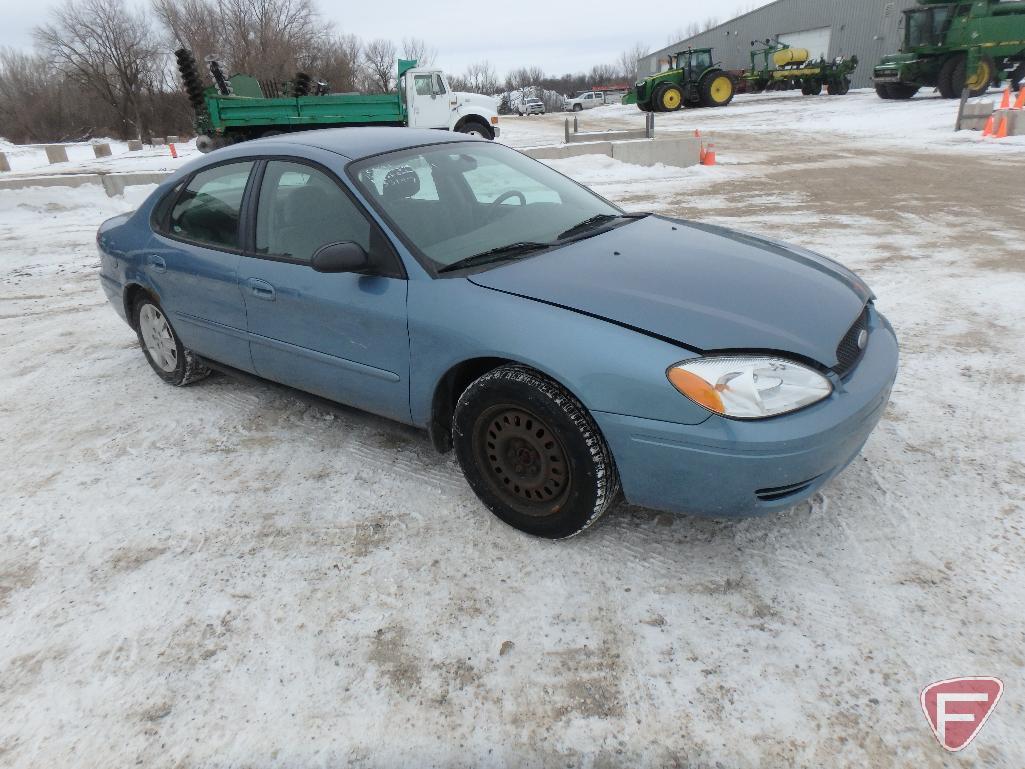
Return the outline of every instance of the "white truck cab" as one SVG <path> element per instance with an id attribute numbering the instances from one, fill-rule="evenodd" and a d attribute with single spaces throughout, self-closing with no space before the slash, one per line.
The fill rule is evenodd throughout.
<path id="1" fill-rule="evenodd" d="M 491 97 L 470 93 L 452 91 L 442 70 L 430 68 L 412 68 L 404 72 L 399 86 L 404 94 L 409 126 L 419 128 L 443 129 L 475 135 L 490 139 L 498 138 L 500 131 L 498 124 L 497 100 Z"/>

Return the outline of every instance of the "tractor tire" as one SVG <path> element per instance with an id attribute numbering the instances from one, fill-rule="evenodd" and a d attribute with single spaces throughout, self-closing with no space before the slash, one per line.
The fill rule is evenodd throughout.
<path id="1" fill-rule="evenodd" d="M 919 86 L 901 83 L 889 84 L 890 99 L 905 100 L 911 99 L 920 90 Z"/>
<path id="2" fill-rule="evenodd" d="M 827 86 L 827 91 L 830 96 L 838 96 L 846 95 L 849 91 L 851 86 L 850 78 L 844 77 L 842 79 L 830 81 Z"/>
<path id="3" fill-rule="evenodd" d="M 657 89 L 654 95 L 653 101 L 657 104 L 659 111 L 666 112 L 671 112 L 679 110 L 683 106 L 684 100 L 683 92 L 678 85 L 667 83 L 663 83 Z"/>
<path id="4" fill-rule="evenodd" d="M 818 80 L 806 80 L 802 82 L 801 91 L 806 96 L 817 96 L 821 94 L 822 90 L 822 81 Z"/>
<path id="5" fill-rule="evenodd" d="M 996 71 L 992 59 L 987 56 L 981 57 L 977 70 L 969 76 L 967 72 L 967 58 L 964 54 L 954 57 L 956 61 L 951 74 L 951 84 L 955 91 L 955 96 L 960 96 L 961 91 L 964 87 L 968 87 L 970 97 L 977 97 L 982 95 L 989 89 Z"/>
<path id="6" fill-rule="evenodd" d="M 958 63 L 960 57 L 956 55 L 947 58 L 940 67 L 937 78 L 937 88 L 942 98 L 952 99 L 960 96 L 961 88 L 954 85 L 954 70 Z"/>
<path id="7" fill-rule="evenodd" d="M 731 76 L 722 70 L 711 70 L 704 75 L 699 83 L 700 105 L 706 107 L 726 107 L 732 100 L 736 91 L 736 86 Z"/>
<path id="8" fill-rule="evenodd" d="M 890 84 L 875 84 L 875 90 L 879 98 L 886 100 L 892 99 L 890 91 Z"/>

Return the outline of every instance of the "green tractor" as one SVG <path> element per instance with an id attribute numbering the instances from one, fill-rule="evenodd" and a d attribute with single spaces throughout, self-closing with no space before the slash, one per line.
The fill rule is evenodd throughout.
<path id="1" fill-rule="evenodd" d="M 992 85 L 1008 80 L 1017 91 L 1025 75 L 1025 2 L 1009 2 L 998 0 L 975 0 L 971 2 L 943 2 L 939 0 L 919 0 L 920 7 L 904 11 L 904 40 L 899 53 L 886 56 L 874 69 L 873 76 L 876 93 L 882 99 L 909 99 L 923 87 L 935 87 L 944 98 L 958 98 L 966 87 L 972 97 L 981 95 Z"/>
<path id="2" fill-rule="evenodd" d="M 712 63 L 712 48 L 690 48 L 670 56 L 670 69 L 648 77 L 637 83 L 633 93 L 633 99 L 642 111 L 669 112 L 683 108 L 708 107 L 724 107 L 732 101 L 736 89 L 733 78 L 716 63 Z"/>

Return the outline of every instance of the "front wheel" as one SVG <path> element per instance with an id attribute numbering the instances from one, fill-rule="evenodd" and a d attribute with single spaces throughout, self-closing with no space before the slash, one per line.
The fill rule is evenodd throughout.
<path id="1" fill-rule="evenodd" d="M 920 89 L 919 86 L 901 83 L 890 84 L 889 88 L 890 98 L 898 100 L 906 100 L 910 99 L 916 95 Z"/>
<path id="2" fill-rule="evenodd" d="M 599 519 L 612 505 L 619 493 L 619 482 L 612 456 L 595 422 L 581 403 L 562 387 L 532 369 L 517 364 L 499 367 L 477 379 L 460 395 L 453 421 L 453 439 L 456 455 L 466 479 L 482 502 L 500 519 L 519 530 L 536 536 L 558 539 L 576 535 Z"/>
<path id="3" fill-rule="evenodd" d="M 699 100 L 702 107 L 725 107 L 731 102 L 735 94 L 735 85 L 733 79 L 723 71 L 713 71 L 706 74 L 699 83 Z"/>
<path id="4" fill-rule="evenodd" d="M 192 351 L 184 347 L 159 303 L 147 296 L 140 299 L 135 303 L 133 315 L 136 331 L 146 359 L 157 375 L 167 383 L 177 386 L 182 386 L 206 377 L 210 372 Z"/>
<path id="5" fill-rule="evenodd" d="M 456 127 L 455 131 L 461 133 L 470 135 L 490 140 L 494 140 L 494 135 L 490 128 L 483 122 L 476 120 L 468 120 Z"/>

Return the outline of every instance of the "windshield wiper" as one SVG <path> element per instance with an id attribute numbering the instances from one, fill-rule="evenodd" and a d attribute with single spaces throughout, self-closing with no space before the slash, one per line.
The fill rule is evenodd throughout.
<path id="1" fill-rule="evenodd" d="M 561 233 L 558 237 L 559 241 L 569 238 L 600 226 L 617 219 L 636 219 L 645 217 L 651 214 L 646 213 L 608 214 L 602 213 L 593 216 L 573 226 Z"/>
<path id="2" fill-rule="evenodd" d="M 440 268 L 436 271 L 440 273 L 450 272 L 499 261 L 535 251 L 552 247 L 558 243 L 531 241 L 520 241 L 487 250 L 483 252 L 465 257 L 453 263 Z"/>

